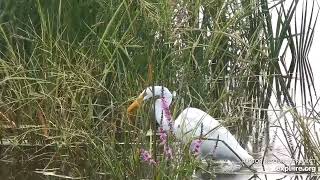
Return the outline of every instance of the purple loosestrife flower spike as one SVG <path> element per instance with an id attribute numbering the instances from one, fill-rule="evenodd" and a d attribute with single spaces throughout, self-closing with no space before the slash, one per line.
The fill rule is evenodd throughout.
<path id="1" fill-rule="evenodd" d="M 170 146 L 166 145 L 164 145 L 164 149 L 165 155 L 167 159 L 172 159 L 173 158 L 173 154 L 172 149 Z"/>
<path id="2" fill-rule="evenodd" d="M 164 98 L 166 97 L 163 97 L 161 98 L 162 102 L 162 108 L 164 111 L 164 116 L 165 118 L 168 122 L 170 129 L 172 129 L 172 117 L 169 107 L 169 105 L 166 99 Z"/>
<path id="3" fill-rule="evenodd" d="M 164 132 L 163 128 L 160 128 L 160 137 L 161 143 L 159 144 L 164 145 L 167 143 L 167 135 L 165 131 Z"/>
<path id="4" fill-rule="evenodd" d="M 151 156 L 150 152 L 146 151 L 148 150 L 141 149 L 141 156 L 142 160 L 150 165 L 154 165 L 158 164 L 156 162 Z"/>
<path id="5" fill-rule="evenodd" d="M 167 131 L 166 133 L 162 127 L 160 127 L 160 145 L 163 145 L 163 151 L 166 159 L 172 159 L 173 157 L 173 153 L 172 149 L 168 144 L 168 136 Z M 170 130 L 172 130 L 172 118 L 169 107 L 169 104 L 165 98 L 166 97 L 163 97 L 161 98 L 162 102 L 162 108 L 164 112 L 164 120 L 167 121 L 169 126 Z M 162 121 L 161 124 L 162 126 Z"/>
<path id="6" fill-rule="evenodd" d="M 168 144 L 167 137 L 168 139 L 168 137 L 167 133 L 162 129 L 164 128 L 160 128 L 160 141 L 161 139 L 160 145 L 164 145 L 164 147 L 163 151 L 166 158 L 167 159 L 172 159 L 173 156 L 172 149 Z"/>
<path id="7" fill-rule="evenodd" d="M 198 156 L 200 153 L 200 147 L 203 141 L 200 139 L 196 140 L 195 139 L 192 143 L 192 150 L 195 156 Z"/>

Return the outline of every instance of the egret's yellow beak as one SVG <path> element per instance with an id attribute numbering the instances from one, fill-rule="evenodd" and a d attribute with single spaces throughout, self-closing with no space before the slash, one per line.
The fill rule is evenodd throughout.
<path id="1" fill-rule="evenodd" d="M 141 106 L 143 99 L 144 98 L 143 95 L 140 95 L 127 109 L 128 118 L 132 121 L 133 119 L 134 114 L 137 109 Z"/>

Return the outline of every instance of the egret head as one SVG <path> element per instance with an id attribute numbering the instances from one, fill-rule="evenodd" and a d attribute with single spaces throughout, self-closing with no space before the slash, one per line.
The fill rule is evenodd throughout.
<path id="1" fill-rule="evenodd" d="M 142 105 L 143 101 L 147 100 L 151 98 L 155 98 L 157 99 L 161 98 L 165 98 L 169 105 L 171 103 L 173 94 L 165 87 L 161 86 L 151 86 L 149 87 L 148 87 L 144 90 L 143 91 L 133 103 L 128 107 L 127 111 L 128 115 L 131 115 Z"/>

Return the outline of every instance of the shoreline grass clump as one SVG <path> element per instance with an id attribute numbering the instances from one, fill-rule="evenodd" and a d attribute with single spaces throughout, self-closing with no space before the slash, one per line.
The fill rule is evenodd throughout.
<path id="1" fill-rule="evenodd" d="M 269 125 L 267 110 L 274 95 L 279 104 L 289 106 L 296 114 L 295 94 L 290 93 L 290 87 L 300 88 L 304 99 L 314 92 L 312 72 L 307 57 L 314 33 L 313 29 L 317 15 L 314 2 L 305 1 L 301 4 L 306 7 L 301 15 L 295 10 L 299 2 L 291 1 L 288 9 L 284 8 L 284 1 L 273 5 L 266 0 L 256 1 L 243 0 L 239 1 L 217 0 L 213 1 L 161 1 L 142 0 L 138 1 L 122 0 L 109 1 L 99 0 L 80 1 L 70 0 L 43 1 L 39 0 L 17 2 L 12 0 L 0 1 L 0 106 L 1 138 L 10 140 L 13 145 L 2 151 L 1 158 L 7 160 L 17 159 L 24 162 L 28 160 L 19 158 L 14 153 L 10 155 L 10 150 L 19 148 L 19 144 L 24 143 L 33 145 L 42 144 L 54 147 L 47 153 L 33 153 L 30 157 L 43 157 L 43 163 L 36 168 L 47 170 L 58 168 L 61 174 L 74 177 L 89 177 L 93 179 L 105 179 L 142 178 L 155 176 L 156 171 L 157 178 L 180 179 L 189 178 L 199 164 L 185 147 L 181 149 L 182 160 L 169 162 L 162 158 L 155 171 L 146 171 L 139 154 L 139 149 L 149 147 L 149 142 L 145 135 L 151 124 L 152 110 L 146 108 L 137 115 L 135 123 L 130 125 L 126 112 L 127 107 L 137 92 L 147 86 L 155 84 L 164 84 L 179 93 L 172 109 L 173 116 L 183 108 L 191 104 L 204 110 L 215 117 L 222 119 L 233 133 L 238 135 L 240 142 L 246 144 L 250 136 L 255 147 L 261 147 L 261 134 Z M 319 159 L 317 140 L 308 140 L 310 133 L 302 123 L 297 123 L 298 127 L 302 127 L 306 152 L 309 158 Z M 274 9 L 277 14 L 276 25 L 272 24 L 271 13 Z M 303 22 L 300 29 L 295 20 L 295 16 L 302 16 Z M 13 127 L 11 132 L 6 131 L 7 123 Z M 311 11 L 312 16 L 308 19 L 305 13 Z M 291 59 L 285 59 L 287 53 L 291 54 Z M 22 128 L 27 124 L 32 128 Z M 298 84 L 305 78 L 305 83 Z"/>

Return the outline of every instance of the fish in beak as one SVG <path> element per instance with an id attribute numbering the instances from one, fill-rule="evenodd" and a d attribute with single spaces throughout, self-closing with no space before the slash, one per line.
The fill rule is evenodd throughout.
<path id="1" fill-rule="evenodd" d="M 127 109 L 127 114 L 130 121 L 133 121 L 134 116 L 136 111 L 141 105 L 143 101 L 144 96 L 142 95 L 140 95 Z"/>

